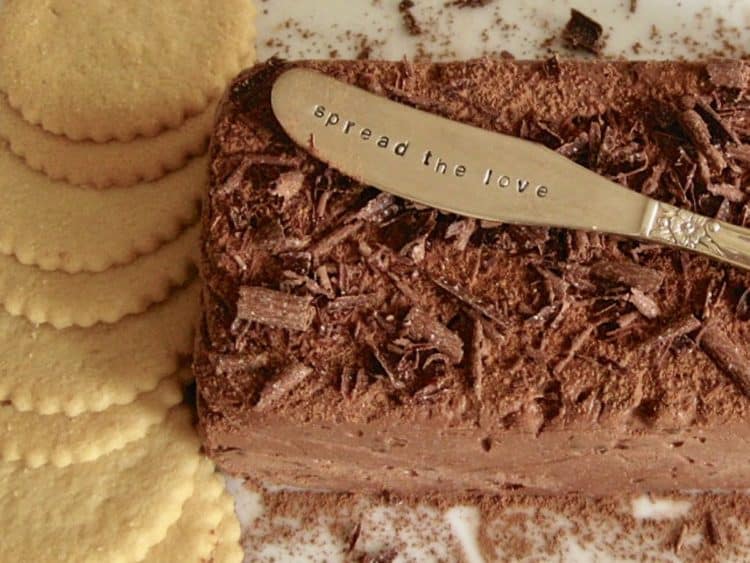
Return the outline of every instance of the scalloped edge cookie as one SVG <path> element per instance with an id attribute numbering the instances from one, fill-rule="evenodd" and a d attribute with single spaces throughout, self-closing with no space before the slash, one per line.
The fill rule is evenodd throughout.
<path id="1" fill-rule="evenodd" d="M 234 509 L 234 500 L 230 495 L 225 493 L 222 497 L 221 501 L 225 515 L 222 519 L 217 529 L 218 541 L 211 558 L 211 563 L 242 563 L 244 555 L 244 551 L 240 543 L 241 537 L 241 528 Z"/>
<path id="2" fill-rule="evenodd" d="M 71 464 L 91 461 L 125 446 L 129 443 L 144 437 L 152 426 L 163 422 L 169 410 L 182 400 L 182 388 L 178 374 L 163 379 L 154 390 L 140 394 L 130 404 L 113 406 L 101 412 L 85 413 L 75 417 L 70 417 L 64 414 L 40 415 L 33 412 L 19 412 L 11 405 L 0 406 L 0 425 L 5 430 L 0 436 L 0 460 L 7 462 L 21 461 L 26 467 L 35 468 L 48 464 L 58 467 L 64 467 Z"/>
<path id="3" fill-rule="evenodd" d="M 4 532 L 0 536 L 0 561 L 61 561 L 122 563 L 142 560 L 153 546 L 164 540 L 170 527 L 178 520 L 186 502 L 194 492 L 199 461 L 199 442 L 193 426 L 192 412 L 187 407 L 177 407 L 168 414 L 164 424 L 155 425 L 145 437 L 95 460 L 59 468 L 49 465 L 32 470 L 16 462 L 0 463 L 0 523 Z"/>
<path id="4" fill-rule="evenodd" d="M 6 139 L 12 152 L 23 159 L 27 166 L 46 175 L 52 179 L 95 188 L 126 187 L 155 180 L 184 167 L 192 157 L 205 153 L 212 127 L 216 103 L 212 104 L 201 113 L 188 119 L 178 128 L 166 131 L 156 137 L 139 137 L 127 143 L 119 142 L 97 143 L 89 141 L 76 142 L 64 137 L 55 135 L 25 121 L 22 116 L 10 107 L 5 96 L 0 94 L 0 136 Z"/>
<path id="5" fill-rule="evenodd" d="M 207 458 L 202 458 L 199 464 L 193 496 L 186 501 L 180 518 L 170 527 L 164 540 L 150 549 L 145 559 L 150 563 L 194 562 L 205 561 L 211 554 L 217 543 L 217 528 L 225 515 L 221 499 L 224 489 L 223 478 L 215 472 L 213 463 Z"/>
<path id="6" fill-rule="evenodd" d="M 0 253 L 15 256 L 21 264 L 38 266 L 46 270 L 61 270 L 71 273 L 86 271 L 100 272 L 114 265 L 127 264 L 139 256 L 153 252 L 163 244 L 173 239 L 188 225 L 197 219 L 200 203 L 207 181 L 207 160 L 205 156 L 194 159 L 184 168 L 155 181 L 125 188 L 106 190 L 96 190 L 54 181 L 42 174 L 31 170 L 0 141 Z"/>
<path id="7" fill-rule="evenodd" d="M 196 279 L 190 285 L 175 292 L 170 298 L 140 314 L 127 316 L 116 324 L 98 324 L 88 328 L 74 327 L 58 330 L 46 325 L 37 326 L 23 318 L 0 313 L 0 401 L 7 400 L 19 411 L 33 411 L 40 414 L 64 413 L 73 417 L 89 411 L 99 412 L 111 406 L 131 403 L 138 394 L 153 390 L 162 379 L 177 370 L 181 356 L 186 356 L 192 351 L 193 331 L 199 309 L 200 282 Z"/>
<path id="8" fill-rule="evenodd" d="M 103 2 L 93 3 L 83 0 L 26 0 L 7 4 L 0 19 L 0 90 L 7 93 L 10 105 L 22 114 L 25 120 L 55 134 L 63 134 L 73 140 L 91 139 L 100 143 L 111 140 L 129 141 L 139 135 L 153 136 L 165 129 L 178 127 L 188 117 L 201 112 L 220 95 L 228 81 L 240 71 L 255 38 L 255 10 L 251 0 L 196 0 L 189 2 L 134 0 L 124 3 Z"/>
<path id="9" fill-rule="evenodd" d="M 185 283 L 195 272 L 198 259 L 200 224 L 195 224 L 184 231 L 175 239 L 163 245 L 153 253 L 140 257 L 128 264 L 97 273 L 83 272 L 75 274 L 58 271 L 46 271 L 34 266 L 23 265 L 12 256 L 0 255 L 0 302 L 8 313 L 15 316 L 22 316 L 34 323 L 48 323 L 59 329 L 75 326 L 88 327 L 100 322 L 113 323 L 130 314 L 141 313 L 153 304 L 165 300 L 173 289 Z"/>

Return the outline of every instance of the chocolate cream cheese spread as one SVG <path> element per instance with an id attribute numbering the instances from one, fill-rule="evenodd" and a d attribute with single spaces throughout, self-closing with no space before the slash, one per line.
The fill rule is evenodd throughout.
<path id="1" fill-rule="evenodd" d="M 270 111 L 270 90 L 276 76 L 291 64 L 310 67 L 399 102 L 479 127 L 536 141 L 627 187 L 671 204 L 740 225 L 750 224 L 750 98 L 747 91 L 748 62 L 725 60 L 704 63 L 565 61 L 555 59 L 535 62 L 485 59 L 443 64 L 363 61 L 286 63 L 274 60 L 245 71 L 231 84 L 218 113 L 211 149 L 210 189 L 203 213 L 203 310 L 195 357 L 200 427 L 206 451 L 228 472 L 271 482 L 338 490 L 471 490 L 499 492 L 610 494 L 619 491 L 750 487 L 750 273 L 672 248 L 592 233 L 481 222 L 414 205 L 347 178 L 319 161 L 287 137 Z M 694 236 L 689 225 L 674 224 L 675 236 Z"/>

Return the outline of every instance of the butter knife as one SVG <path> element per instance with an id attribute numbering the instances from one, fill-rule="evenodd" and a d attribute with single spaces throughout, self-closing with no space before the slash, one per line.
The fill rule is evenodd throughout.
<path id="1" fill-rule="evenodd" d="M 282 73 L 274 83 L 271 100 L 274 115 L 288 135 L 317 158 L 350 177 L 396 196 L 445 211 L 485 220 L 528 225 L 550 226 L 615 234 L 669 245 L 695 252 L 750 270 L 750 230 L 694 213 L 644 196 L 621 186 L 577 164 L 539 144 L 460 123 L 392 101 L 309 69 L 293 68 Z"/>

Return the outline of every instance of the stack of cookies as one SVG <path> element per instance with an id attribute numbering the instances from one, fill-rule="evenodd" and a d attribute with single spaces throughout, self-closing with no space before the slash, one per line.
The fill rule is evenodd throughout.
<path id="1" fill-rule="evenodd" d="M 0 7 L 0 422 L 0 561 L 239 561 L 242 557 L 233 505 L 211 463 L 200 455 L 191 409 L 182 405 L 183 386 L 192 380 L 188 364 L 199 293 L 196 271 L 199 207 L 207 177 L 206 149 L 216 103 L 230 78 L 253 60 L 254 12 L 249 0 L 128 0 L 6 0 Z"/>

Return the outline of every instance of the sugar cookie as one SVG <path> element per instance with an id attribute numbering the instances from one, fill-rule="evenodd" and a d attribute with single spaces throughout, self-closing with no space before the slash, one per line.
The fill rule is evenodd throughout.
<path id="1" fill-rule="evenodd" d="M 26 468 L 21 463 L 0 462 L 0 522 L 3 532 L 0 536 L 0 561 L 46 562 L 59 561 L 123 563 L 142 560 L 150 549 L 166 537 L 169 527 L 179 519 L 184 504 L 193 492 L 199 459 L 199 443 L 192 424 L 192 413 L 185 407 L 178 407 L 170 413 L 164 424 L 155 426 L 144 438 L 90 462 L 74 464 L 61 468 L 48 465 L 35 469 Z"/>
<path id="2" fill-rule="evenodd" d="M 58 329 L 73 326 L 87 327 L 99 322 L 113 323 L 127 315 L 143 312 L 151 305 L 165 300 L 173 288 L 182 284 L 194 273 L 199 251 L 199 233 L 201 227 L 197 224 L 190 227 L 174 240 L 165 244 L 153 253 L 137 258 L 133 262 L 97 273 L 83 272 L 73 274 L 57 271 L 46 271 L 34 266 L 23 265 L 12 256 L 0 255 L 0 302 L 10 314 L 23 316 L 35 323 L 48 323 Z"/>
<path id="3" fill-rule="evenodd" d="M 0 89 L 8 94 L 10 105 L 22 113 L 26 120 L 56 134 L 63 134 L 74 140 L 91 139 L 100 142 L 116 139 L 127 141 L 138 135 L 153 136 L 163 129 L 178 127 L 187 116 L 197 114 L 220 95 L 229 79 L 236 75 L 251 48 L 255 36 L 253 7 L 250 0 L 173 0 L 157 2 L 150 0 L 98 0 L 25 0 L 6 4 L 0 20 Z"/>
<path id="4" fill-rule="evenodd" d="M 33 264 L 47 270 L 59 269 L 72 273 L 83 271 L 101 271 L 111 266 L 130 262 L 138 256 L 152 252 L 165 242 L 174 239 L 184 227 L 196 219 L 200 200 L 207 181 L 207 164 L 205 156 L 194 159 L 184 168 L 156 181 L 120 189 L 98 190 L 52 181 L 43 174 L 32 170 L 0 142 L 0 253 L 15 255 L 22 264 Z"/>
<path id="5" fill-rule="evenodd" d="M 185 503 L 180 518 L 170 527 L 164 540 L 150 549 L 145 559 L 149 563 L 199 563 L 205 561 L 211 554 L 217 543 L 217 528 L 225 513 L 219 501 L 224 490 L 223 478 L 214 471 L 214 465 L 206 458 L 202 458 L 196 474 L 194 494 Z"/>
<path id="6" fill-rule="evenodd" d="M 35 468 L 49 463 L 57 467 L 63 467 L 73 463 L 88 462 L 121 448 L 133 441 L 144 437 L 152 426 L 163 422 L 170 408 L 177 404 L 182 398 L 181 384 L 177 375 L 164 378 L 154 390 L 140 394 L 130 404 L 113 406 L 99 413 L 85 413 L 75 417 L 70 417 L 64 414 L 40 415 L 30 411 L 20 412 L 10 405 L 0 406 L 0 426 L 5 430 L 0 435 L 0 459 L 4 461 L 20 461 L 28 467 Z"/>
<path id="7" fill-rule="evenodd" d="M 211 559 L 211 563 L 242 563 L 244 555 L 242 547 L 240 543 L 241 533 L 240 525 L 234 510 L 234 503 L 232 498 L 228 494 L 222 495 L 222 500 L 225 515 L 222 519 L 217 529 L 218 541 Z"/>
<path id="8" fill-rule="evenodd" d="M 154 389 L 160 380 L 177 370 L 180 356 L 188 354 L 192 347 L 192 334 L 199 307 L 200 282 L 194 281 L 187 287 L 176 292 L 167 300 L 138 315 L 131 315 L 114 324 L 98 324 L 89 328 L 73 327 L 59 331 L 47 325 L 36 326 L 24 319 L 0 311 L 0 401 L 9 400 L 16 409 L 22 411 L 32 410 L 40 414 L 54 414 L 62 412 L 70 416 L 76 416 L 89 411 L 101 411 L 111 406 L 130 403 L 140 393 Z"/>
<path id="9" fill-rule="evenodd" d="M 5 96 L 0 94 L 0 136 L 8 141 L 11 151 L 22 158 L 29 167 L 45 174 L 55 180 L 61 180 L 73 184 L 100 188 L 129 186 L 141 182 L 153 181 L 172 171 L 182 168 L 190 158 L 205 152 L 214 117 L 215 103 L 211 104 L 205 111 L 188 119 L 178 128 L 166 131 L 156 137 L 139 137 L 128 143 L 114 141 L 106 143 L 96 143 L 89 141 L 76 142 L 48 132 L 25 121 L 22 116 L 10 107 Z"/>

